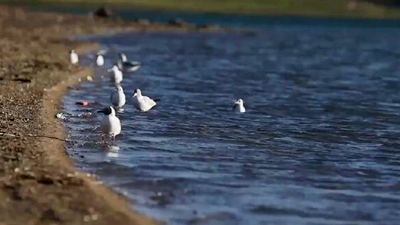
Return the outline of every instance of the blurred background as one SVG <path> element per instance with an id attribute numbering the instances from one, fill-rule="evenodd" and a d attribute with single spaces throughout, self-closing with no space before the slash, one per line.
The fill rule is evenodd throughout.
<path id="1" fill-rule="evenodd" d="M 1 0 L 0 2 L 6 2 L 11 4 L 52 5 L 97 7 L 100 5 L 105 5 L 109 7 L 133 10 L 150 10 L 169 11 L 192 12 L 215 13 L 246 14 L 269 15 L 298 15 L 338 17 L 336 16 L 355 17 L 382 18 L 400 18 L 400 11 L 398 8 L 400 4 L 398 0 L 298 0 L 200 0 Z"/>

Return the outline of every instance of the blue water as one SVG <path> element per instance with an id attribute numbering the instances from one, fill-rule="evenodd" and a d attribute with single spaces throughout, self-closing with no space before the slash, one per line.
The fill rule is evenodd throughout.
<path id="1" fill-rule="evenodd" d="M 265 26 L 260 32 L 251 34 L 231 33 L 188 33 L 144 32 L 92 38 L 103 46 L 113 49 L 106 56 L 108 67 L 116 58 L 116 52 L 125 51 L 130 59 L 143 62 L 143 67 L 136 73 L 126 75 L 122 84 L 127 96 L 131 96 L 135 88 L 140 88 L 144 94 L 161 100 L 155 109 L 146 113 L 137 112 L 130 101 L 118 115 L 122 122 L 122 133 L 114 144 L 105 145 L 100 142 L 100 132 L 95 129 L 102 117 L 92 112 L 109 103 L 109 97 L 113 87 L 104 71 L 98 68 L 95 82 L 83 82 L 77 90 L 71 90 L 64 100 L 64 111 L 72 116 L 66 122 L 72 141 L 69 146 L 69 153 L 83 170 L 95 173 L 105 182 L 134 200 L 134 210 L 170 224 L 397 224 L 400 219 L 400 76 L 400 30 L 395 28 L 331 26 Z M 248 111 L 242 115 L 230 111 L 236 98 L 243 98 Z M 86 108 L 74 105 L 77 100 L 87 100 L 92 103 Z"/>

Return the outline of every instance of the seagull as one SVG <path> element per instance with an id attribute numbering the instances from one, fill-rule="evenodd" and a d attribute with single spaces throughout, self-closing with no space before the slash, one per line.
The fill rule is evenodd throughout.
<path id="1" fill-rule="evenodd" d="M 235 103 L 233 107 L 233 110 L 237 112 L 243 113 L 247 111 L 246 110 L 244 106 L 244 101 L 242 99 L 238 99 Z"/>
<path id="2" fill-rule="evenodd" d="M 126 101 L 126 97 L 124 93 L 123 88 L 121 86 L 117 86 L 115 89 L 115 90 L 111 95 L 111 102 L 114 107 L 120 108 L 125 105 Z"/>
<path id="3" fill-rule="evenodd" d="M 100 67 L 104 65 L 104 58 L 102 54 L 97 54 L 96 57 L 96 65 Z"/>
<path id="4" fill-rule="evenodd" d="M 123 76 L 122 71 L 117 67 L 119 66 L 115 65 L 110 69 L 106 71 L 110 72 L 114 73 L 113 74 L 111 78 L 111 82 L 112 81 L 118 84 L 122 82 L 123 78 Z"/>
<path id="5" fill-rule="evenodd" d="M 113 107 L 109 106 L 100 111 L 98 111 L 98 113 L 102 113 L 105 115 L 102 121 L 101 122 L 100 128 L 104 134 L 108 135 L 112 137 L 113 141 L 115 141 L 115 136 L 119 135 L 121 131 L 121 123 L 118 117 L 116 117 L 115 109 Z"/>
<path id="6" fill-rule="evenodd" d="M 145 112 L 150 110 L 151 109 L 158 103 L 155 102 L 159 100 L 154 100 L 146 96 L 142 96 L 141 91 L 140 89 L 136 89 L 133 96 L 133 103 L 134 107 L 141 111 Z"/>
<path id="7" fill-rule="evenodd" d="M 70 50 L 69 53 L 70 62 L 73 64 L 77 64 L 79 62 L 79 58 L 77 52 L 76 54 L 75 50 Z"/>
<path id="8" fill-rule="evenodd" d="M 127 56 L 123 53 L 119 53 L 119 59 L 117 64 L 118 64 L 119 69 L 125 72 L 132 72 L 136 71 L 140 68 L 141 64 L 140 62 L 136 61 L 128 61 Z"/>

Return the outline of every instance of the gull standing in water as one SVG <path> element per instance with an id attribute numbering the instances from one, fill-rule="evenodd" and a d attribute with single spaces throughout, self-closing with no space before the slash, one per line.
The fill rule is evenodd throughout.
<path id="1" fill-rule="evenodd" d="M 112 72 L 111 81 L 117 84 L 121 83 L 123 79 L 123 75 L 121 70 L 119 69 L 117 65 L 115 65 L 110 69 L 106 71 L 111 72 Z"/>
<path id="2" fill-rule="evenodd" d="M 137 71 L 140 67 L 141 66 L 140 62 L 136 61 L 128 61 L 127 56 L 123 53 L 119 53 L 119 57 L 118 64 L 119 69 L 125 72 L 132 72 Z"/>
<path id="3" fill-rule="evenodd" d="M 112 140 L 115 141 L 115 136 L 119 135 L 121 132 L 121 123 L 118 117 L 116 117 L 116 113 L 114 108 L 110 106 L 107 107 L 100 111 L 97 112 L 102 113 L 105 115 L 102 121 L 101 122 L 100 128 L 103 133 L 107 135 L 111 136 Z"/>
<path id="4" fill-rule="evenodd" d="M 96 64 L 99 68 L 100 67 L 104 65 L 104 58 L 102 54 L 97 54 L 96 57 Z"/>
<path id="5" fill-rule="evenodd" d="M 233 110 L 237 112 L 243 113 L 247 111 L 246 110 L 244 106 L 244 101 L 242 99 L 238 99 L 235 103 L 233 107 Z"/>
<path id="6" fill-rule="evenodd" d="M 115 89 L 115 90 L 111 95 L 111 102 L 114 107 L 120 108 L 125 105 L 126 101 L 126 97 L 124 93 L 123 88 L 121 86 L 117 86 Z"/>
<path id="7" fill-rule="evenodd" d="M 140 89 L 136 89 L 133 96 L 133 103 L 134 107 L 141 111 L 145 112 L 150 110 L 151 109 L 158 103 L 155 102 L 159 100 L 154 100 L 146 96 L 143 96 Z"/>
<path id="8" fill-rule="evenodd" d="M 70 62 L 73 64 L 77 64 L 79 62 L 79 58 L 77 52 L 76 54 L 75 50 L 70 50 L 69 53 Z"/>

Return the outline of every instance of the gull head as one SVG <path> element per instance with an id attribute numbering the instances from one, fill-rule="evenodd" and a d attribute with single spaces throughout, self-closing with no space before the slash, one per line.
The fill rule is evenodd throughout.
<path id="1" fill-rule="evenodd" d="M 118 86 L 120 85 L 116 86 L 115 90 L 119 92 L 122 92 L 123 94 L 123 90 L 122 86 Z"/>
<path id="2" fill-rule="evenodd" d="M 113 107 L 111 106 L 109 106 L 107 107 L 102 110 L 98 111 L 98 113 L 103 113 L 105 115 L 111 115 L 115 116 L 115 111 Z"/>
<path id="3" fill-rule="evenodd" d="M 114 64 L 113 67 L 107 70 L 109 72 L 115 71 L 119 70 L 118 66 L 116 65 L 118 64 Z"/>
<path id="4" fill-rule="evenodd" d="M 134 96 L 141 96 L 141 90 L 139 89 L 135 89 L 133 97 Z"/>
<path id="5" fill-rule="evenodd" d="M 126 62 L 127 60 L 127 56 L 123 53 L 119 53 L 118 56 L 119 54 L 119 58 L 122 62 Z"/>
<path id="6" fill-rule="evenodd" d="M 238 99 L 235 103 L 236 104 L 243 105 L 244 101 L 242 99 Z"/>
<path id="7" fill-rule="evenodd" d="M 75 53 L 75 50 L 71 50 L 70 49 L 69 54 L 71 54 Z"/>

